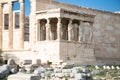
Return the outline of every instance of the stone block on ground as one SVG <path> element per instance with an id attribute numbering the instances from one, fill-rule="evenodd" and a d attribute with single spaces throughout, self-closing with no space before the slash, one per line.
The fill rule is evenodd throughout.
<path id="1" fill-rule="evenodd" d="M 120 80 L 120 76 L 116 77 L 113 77 L 112 80 Z"/>
<path id="2" fill-rule="evenodd" d="M 23 65 L 25 65 L 32 64 L 32 60 L 24 60 L 22 61 Z"/>
<path id="3" fill-rule="evenodd" d="M 16 73 L 18 74 L 14 74 L 7 77 L 9 78 L 6 80 L 40 80 L 40 76 L 37 76 L 33 74 L 28 74 L 20 73 Z"/>
<path id="4" fill-rule="evenodd" d="M 62 72 L 65 73 L 71 73 L 73 71 L 70 69 L 63 69 Z"/>
<path id="5" fill-rule="evenodd" d="M 4 66 L 0 66 L 0 78 L 7 77 L 5 76 L 9 75 L 10 71 L 10 66 L 8 65 L 2 65 Z"/>
<path id="6" fill-rule="evenodd" d="M 12 69 L 13 68 L 17 68 L 17 65 L 14 59 L 9 59 L 7 63 L 10 67 Z"/>
<path id="7" fill-rule="evenodd" d="M 61 73 L 62 71 L 62 69 L 60 68 L 55 68 L 54 71 L 56 73 Z"/>
<path id="8" fill-rule="evenodd" d="M 79 73 L 80 74 L 75 74 L 75 80 L 83 80 L 83 75 Z"/>
<path id="9" fill-rule="evenodd" d="M 12 73 L 14 74 L 18 72 L 18 65 L 16 64 L 14 59 L 9 59 L 7 63 L 10 67 L 11 74 Z"/>

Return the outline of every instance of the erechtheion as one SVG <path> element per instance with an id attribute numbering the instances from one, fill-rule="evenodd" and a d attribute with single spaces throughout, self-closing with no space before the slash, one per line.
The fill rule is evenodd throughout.
<path id="1" fill-rule="evenodd" d="M 56 63 L 64 62 L 68 63 L 87 64 L 119 64 L 120 62 L 120 15 L 119 13 L 115 13 L 98 10 L 88 8 L 80 7 L 74 5 L 62 3 L 50 0 L 30 0 L 31 2 L 31 9 L 29 25 L 29 30 L 25 30 L 24 27 L 25 21 L 24 0 L 0 0 L 0 47 L 4 52 L 4 58 L 6 59 L 13 58 L 13 56 L 19 60 L 29 59 L 33 61 L 34 64 L 37 60 L 41 60 L 42 63 L 49 61 L 49 62 Z M 13 12 L 13 6 L 12 4 L 16 1 L 20 3 L 20 10 L 15 12 L 14 10 Z M 16 21 L 15 15 L 18 11 L 20 13 L 18 23 Z M 25 41 L 25 37 L 24 33 L 27 31 L 30 35 L 27 35 L 28 41 Z"/>

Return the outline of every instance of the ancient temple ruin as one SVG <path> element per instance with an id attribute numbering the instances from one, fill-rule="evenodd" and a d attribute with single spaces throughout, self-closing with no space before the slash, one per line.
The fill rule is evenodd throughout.
<path id="1" fill-rule="evenodd" d="M 31 2 L 31 9 L 29 26 L 30 30 L 28 32 L 30 33 L 28 39 L 29 37 L 29 41 L 24 41 L 24 29 L 25 19 L 24 4 L 24 0 L 3 0 L 5 1 L 0 1 L 0 47 L 4 52 L 7 56 L 6 60 L 14 56 L 20 61 L 25 59 L 29 59 L 33 61 L 33 63 L 36 63 L 38 59 L 39 60 L 43 63 L 48 61 L 54 63 L 60 63 L 62 62 L 80 64 L 119 64 L 120 58 L 120 14 L 116 13 L 109 12 L 103 11 L 87 8 L 80 7 L 73 5 L 58 2 L 50 0 L 30 0 Z M 20 11 L 19 28 L 15 29 L 15 15 L 12 14 L 16 13 L 11 9 L 13 8 L 12 4 L 17 1 L 21 2 L 20 3 Z M 5 24 L 5 19 L 9 19 L 8 20 Z"/>

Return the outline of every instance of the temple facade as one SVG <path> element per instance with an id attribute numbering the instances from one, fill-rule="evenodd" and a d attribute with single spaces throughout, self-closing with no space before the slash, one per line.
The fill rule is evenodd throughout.
<path id="1" fill-rule="evenodd" d="M 60 62 L 79 64 L 119 64 L 120 58 L 120 14 L 103 11 L 87 8 L 79 7 L 74 5 L 62 3 L 50 0 L 30 0 L 31 2 L 31 9 L 29 25 L 29 31 L 24 29 L 25 25 L 24 0 L 12 0 L 8 1 L 7 0 L 5 1 L 1 1 L 0 4 L 0 36 L 0 47 L 4 52 L 4 59 L 14 58 L 20 62 L 20 61 L 25 59 L 29 59 L 33 61 L 33 63 L 37 63 L 38 60 L 41 60 L 42 63 L 50 62 L 55 63 L 62 63 Z M 12 3 L 16 1 L 20 1 L 20 11 L 19 9 L 20 14 L 19 19 L 19 28 L 14 28 L 17 27 L 17 23 L 15 21 L 15 11 L 11 10 L 13 9 Z M 27 34 L 27 41 L 25 41 L 24 37 L 24 33 L 25 31 L 29 33 L 29 37 Z M 6 19 L 7 21 L 4 20 Z"/>

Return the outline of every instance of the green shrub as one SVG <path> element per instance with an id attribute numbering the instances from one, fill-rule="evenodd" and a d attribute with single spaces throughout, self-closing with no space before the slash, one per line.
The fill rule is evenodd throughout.
<path id="1" fill-rule="evenodd" d="M 4 63 L 3 62 L 3 60 L 1 55 L 3 52 L 0 48 L 0 64 Z"/>

